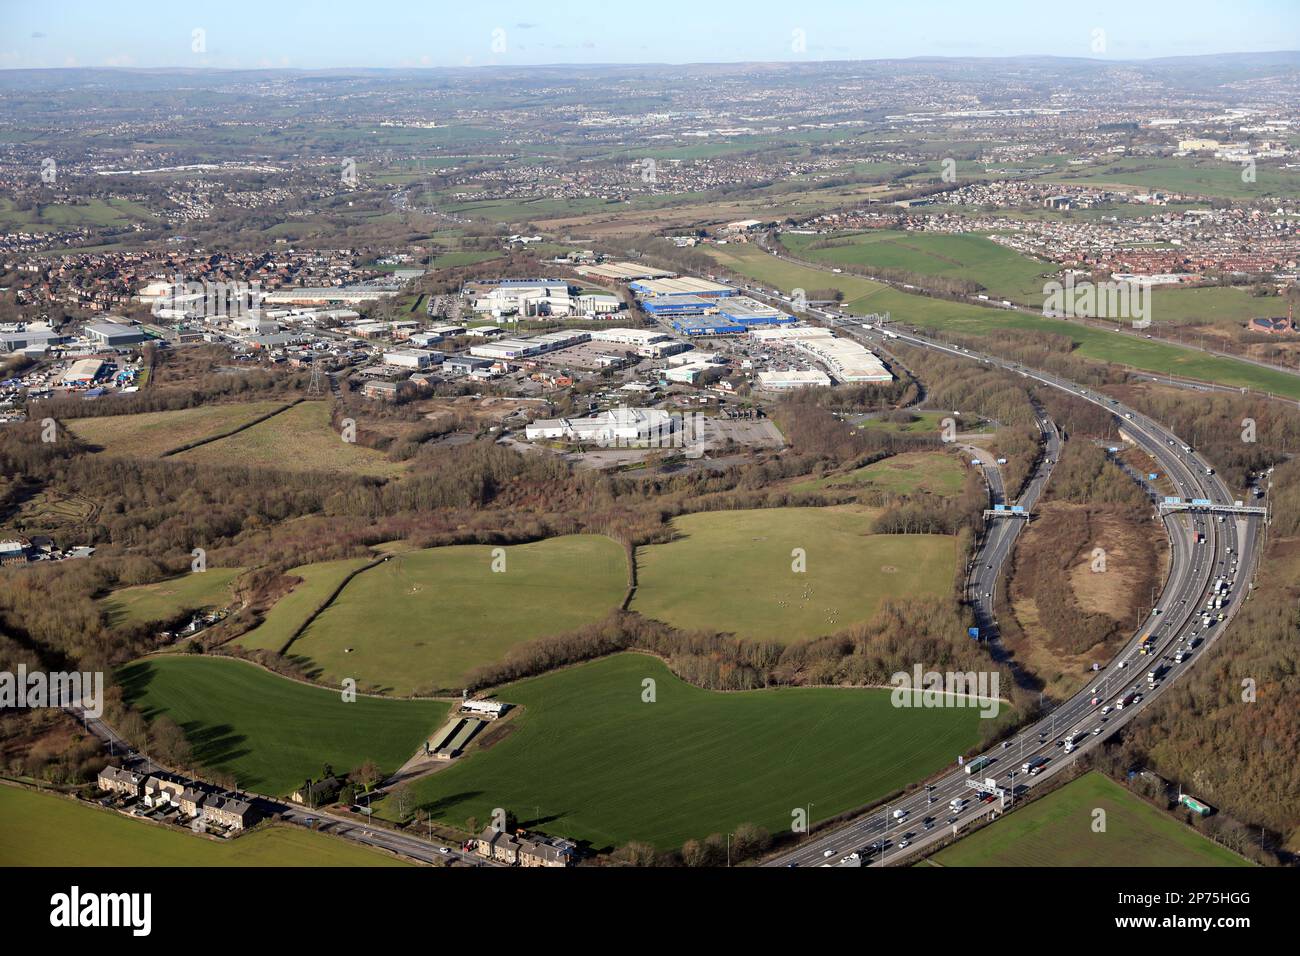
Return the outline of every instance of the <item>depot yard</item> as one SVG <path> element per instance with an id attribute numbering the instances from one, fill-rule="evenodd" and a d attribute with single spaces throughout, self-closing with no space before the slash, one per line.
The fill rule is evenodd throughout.
<path id="1" fill-rule="evenodd" d="M 624 546 L 602 535 L 572 535 L 504 547 L 499 571 L 494 571 L 494 547 L 474 545 L 456 546 L 401 553 L 353 578 L 336 600 L 316 618 L 288 651 L 328 681 L 351 676 L 363 687 L 400 694 L 437 689 L 459 690 L 471 669 L 502 660 L 511 648 L 536 638 L 563 633 L 601 619 L 621 604 L 629 581 Z"/>
<path id="2" fill-rule="evenodd" d="M 823 508 L 793 508 L 708 512 L 680 516 L 673 521 L 676 538 L 668 543 L 642 547 L 637 550 L 638 588 L 630 609 L 682 629 L 731 630 L 740 636 L 788 642 L 835 632 L 871 618 L 885 598 L 944 597 L 950 593 L 956 566 L 955 538 L 941 535 L 872 534 L 870 529 L 877 512 L 854 505 Z M 806 571 L 798 573 L 793 570 L 794 548 L 806 553 Z"/>
<path id="3" fill-rule="evenodd" d="M 472 815 L 482 826 L 498 806 L 515 813 L 521 825 L 590 842 L 597 851 L 638 839 L 666 849 L 750 822 L 776 832 L 791 828 L 791 809 L 813 803 L 813 820 L 823 819 L 868 802 L 935 772 L 978 740 L 980 720 L 976 709 L 954 707 L 911 710 L 892 707 L 888 690 L 859 688 L 786 688 L 724 693 L 702 690 L 679 680 L 655 657 L 621 654 L 503 687 L 497 696 L 523 709 L 510 717 L 511 731 L 488 748 L 471 752 L 447 769 L 413 782 L 414 804 L 453 826 L 464 828 Z M 654 680 L 654 703 L 643 702 L 644 680 Z M 386 817 L 398 813 L 391 799 L 378 809 Z"/>
<path id="4" fill-rule="evenodd" d="M 100 599 L 98 603 L 112 625 L 131 625 L 170 620 L 188 611 L 222 607 L 231 602 L 230 584 L 245 568 L 210 568 L 203 572 L 191 572 L 159 582 L 119 589 Z"/>
<path id="5" fill-rule="evenodd" d="M 931 860 L 944 866 L 1047 867 L 1168 867 L 1247 866 L 1251 864 L 1156 809 L 1100 773 L 1091 772 L 939 852 Z M 1105 832 L 1093 831 L 1094 810 L 1105 810 Z"/>
<path id="6" fill-rule="evenodd" d="M 188 655 L 151 657 L 125 666 L 116 673 L 126 701 L 151 721 L 166 713 L 185 731 L 197 766 L 235 774 L 239 787 L 273 795 L 287 794 L 308 778 L 318 778 L 327 762 L 340 772 L 349 772 L 370 759 L 384 772 L 392 772 L 414 754 L 445 717 L 449 704 L 431 700 L 388 700 L 362 696 L 346 702 L 339 691 L 309 686 L 271 673 L 244 661 Z"/>
<path id="7" fill-rule="evenodd" d="M 218 841 L 135 820 L 51 794 L 42 794 L 11 786 L 0 786 L 0 815 L 7 823 L 0 830 L 0 859 L 6 866 L 61 867 L 123 866 L 150 867 L 210 866 L 215 867 L 279 866 L 407 866 L 397 858 L 329 836 L 302 829 L 279 826 L 262 829 L 230 841 Z"/>
<path id="8" fill-rule="evenodd" d="M 907 452 L 849 471 L 797 483 L 790 487 L 792 491 L 851 490 L 872 490 L 903 494 L 926 493 L 947 496 L 955 495 L 960 492 L 966 473 L 956 457 L 943 452 Z"/>

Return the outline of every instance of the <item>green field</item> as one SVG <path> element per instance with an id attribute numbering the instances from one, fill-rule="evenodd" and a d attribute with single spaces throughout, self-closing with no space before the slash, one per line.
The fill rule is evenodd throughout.
<path id="1" fill-rule="evenodd" d="M 127 200 L 91 198 L 82 203 L 56 203 L 35 205 L 27 209 L 19 209 L 13 199 L 0 198 L 0 231 L 54 232 L 62 229 L 84 227 L 128 226 L 136 222 L 157 222 L 156 218 L 143 206 Z"/>
<path id="2" fill-rule="evenodd" d="M 418 804 L 453 826 L 465 827 L 470 815 L 485 823 L 494 807 L 514 812 L 522 825 L 591 842 L 598 849 L 642 839 L 665 849 L 752 821 L 774 832 L 790 829 L 792 809 L 813 803 L 812 820 L 821 820 L 880 797 L 939 770 L 978 740 L 979 712 L 966 708 L 902 709 L 892 707 L 888 690 L 857 688 L 791 688 L 725 693 L 706 691 L 677 680 L 658 659 L 638 654 L 621 654 L 504 687 L 497 696 L 524 709 L 510 718 L 514 731 L 485 750 L 472 751 L 449 768 L 413 783 Z M 642 702 L 644 679 L 655 680 L 655 703 Z M 380 813 L 395 813 L 397 808 L 385 802 Z"/>
<path id="3" fill-rule="evenodd" d="M 470 669 L 503 659 L 511 648 L 534 638 L 565 632 L 601 619 L 620 604 L 627 588 L 627 564 L 623 546 L 605 536 L 573 535 L 504 548 L 505 572 L 493 572 L 493 547 L 473 545 L 437 548 L 399 554 L 354 578 L 334 602 L 314 621 L 288 651 L 331 681 L 350 676 L 362 687 L 406 695 L 416 690 L 459 689 Z"/>
<path id="4" fill-rule="evenodd" d="M 239 787 L 274 795 L 289 793 L 308 777 L 319 776 L 325 763 L 344 773 L 371 759 L 384 771 L 395 770 L 420 748 L 424 739 L 436 729 L 448 710 L 447 703 L 426 700 L 406 701 L 359 697 L 350 703 L 337 691 L 314 687 L 284 678 L 242 661 L 198 656 L 153 657 L 122 667 L 116 675 L 126 698 L 150 720 L 166 713 L 181 726 L 190 741 L 196 765 L 236 774 Z"/>
<path id="5" fill-rule="evenodd" d="M 132 625 L 171 619 L 186 611 L 222 607 L 231 602 L 230 584 L 245 568 L 210 568 L 202 573 L 192 572 L 156 583 L 119 589 L 100 599 L 98 603 L 112 625 Z"/>
<path id="6" fill-rule="evenodd" d="M 63 798 L 8 786 L 0 786 L 0 816 L 7 824 L 0 828 L 0 866 L 113 867 L 205 866 L 220 867 L 272 866 L 402 866 L 404 861 L 333 837 L 294 827 L 278 826 L 262 829 L 230 841 L 211 840 L 155 824 L 128 819 L 116 813 Z"/>
<path id="7" fill-rule="evenodd" d="M 198 464 L 275 468 L 284 470 L 340 472 L 381 476 L 393 476 L 405 470 L 403 465 L 388 461 L 382 452 L 344 441 L 330 423 L 331 402 L 307 401 L 239 433 L 179 454 L 176 459 Z"/>
<path id="8" fill-rule="evenodd" d="M 270 412 L 285 403 L 272 401 L 235 404 L 203 405 L 180 410 L 123 415 L 105 416 L 67 420 L 67 427 L 78 439 L 103 448 L 106 454 L 127 457 L 157 457 L 165 452 L 197 440 L 221 434 Z"/>
<path id="9" fill-rule="evenodd" d="M 872 535 L 869 530 L 876 513 L 853 505 L 824 508 L 786 508 L 696 513 L 674 518 L 675 540 L 638 548 L 638 588 L 631 609 L 682 629 L 725 630 L 747 637 L 788 642 L 832 633 L 872 617 L 886 597 L 944 597 L 952 591 L 956 557 L 955 538 L 939 535 Z M 806 572 L 794 573 L 792 549 L 806 551 Z"/>
<path id="10" fill-rule="evenodd" d="M 890 312 L 894 321 L 922 328 L 978 336 L 1003 336 L 1031 330 L 1069 337 L 1077 344 L 1076 354 L 1094 361 L 1124 365 L 1161 374 L 1184 376 L 1235 387 L 1247 387 L 1300 401 L 1300 376 L 1169 344 L 1043 316 L 914 295 L 859 277 L 840 275 L 779 260 L 752 246 L 730 246 L 706 249 L 715 259 L 737 272 L 788 292 L 792 289 L 840 288 L 845 294 L 844 309 L 854 314 Z"/>
<path id="11" fill-rule="evenodd" d="M 875 268 L 905 270 L 923 275 L 975 281 L 1002 297 L 1038 295 L 1041 304 L 1044 274 L 1057 271 L 1054 265 L 1025 257 L 982 236 L 971 234 L 954 235 L 879 230 L 863 233 L 849 233 L 826 236 L 787 234 L 781 240 L 796 258 L 834 266 L 854 265 Z"/>
<path id="12" fill-rule="evenodd" d="M 1100 773 L 1092 772 L 948 847 L 931 859 L 944 866 L 1068 867 L 1149 867 L 1250 866 L 1246 861 L 1157 810 Z M 1093 810 L 1105 809 L 1105 832 L 1093 832 Z"/>
<path id="13" fill-rule="evenodd" d="M 830 475 L 794 484 L 791 491 L 815 491 L 841 489 L 887 491 L 896 494 L 914 494 L 919 492 L 949 496 L 959 493 L 965 478 L 966 471 L 955 457 L 943 452 L 908 452 L 887 458 L 848 472 Z"/>
<path id="14" fill-rule="evenodd" d="M 303 580 L 271 607 L 258 627 L 238 638 L 238 643 L 247 648 L 280 651 L 294 633 L 349 574 L 368 563 L 371 558 L 354 558 L 323 562 L 290 569 L 287 573 Z"/>
<path id="15" fill-rule="evenodd" d="M 1261 163 L 1256 168 L 1256 182 L 1248 183 L 1242 180 L 1242 163 L 1225 160 L 1147 157 L 1126 157 L 1095 167 L 1073 168 L 1049 175 L 1045 181 L 1064 184 L 1110 185 L 1134 187 L 1226 199 L 1257 199 L 1271 196 L 1300 197 L 1300 173 Z"/>

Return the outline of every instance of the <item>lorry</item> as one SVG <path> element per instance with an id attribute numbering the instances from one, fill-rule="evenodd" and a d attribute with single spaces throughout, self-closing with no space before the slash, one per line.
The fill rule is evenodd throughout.
<path id="1" fill-rule="evenodd" d="M 1136 696 L 1136 692 L 1129 691 L 1116 700 L 1115 706 L 1116 710 L 1121 710 L 1126 706 L 1132 704 Z"/>
<path id="2" fill-rule="evenodd" d="M 1022 765 L 1022 771 L 1031 775 L 1036 775 L 1048 762 L 1048 758 L 1044 756 L 1036 756 Z"/>
<path id="3" fill-rule="evenodd" d="M 969 775 L 976 773 L 988 766 L 993 762 L 989 756 L 982 756 L 972 760 L 965 765 L 965 773 Z"/>

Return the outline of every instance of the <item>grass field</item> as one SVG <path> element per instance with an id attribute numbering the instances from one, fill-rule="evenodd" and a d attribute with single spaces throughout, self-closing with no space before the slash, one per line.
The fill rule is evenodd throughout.
<path id="1" fill-rule="evenodd" d="M 182 453 L 175 458 L 197 464 L 240 465 L 299 471 L 320 471 L 389 476 L 401 473 L 405 466 L 387 460 L 383 453 L 344 441 L 330 423 L 330 402 L 307 401 L 235 435 Z"/>
<path id="2" fill-rule="evenodd" d="M 512 718 L 513 732 L 491 746 L 413 784 L 418 804 L 453 826 L 465 827 L 471 815 L 484 822 L 496 806 L 515 812 L 521 824 L 591 842 L 598 849 L 637 839 L 667 848 L 751 821 L 774 832 L 790 829 L 792 809 L 813 803 L 812 820 L 823 819 L 881 796 L 940 769 L 977 741 L 979 717 L 968 708 L 896 709 L 885 690 L 854 688 L 791 688 L 729 693 L 708 692 L 679 681 L 657 659 L 637 654 L 622 654 L 504 687 L 498 696 L 525 709 Z M 655 703 L 642 702 L 644 679 L 655 680 Z M 379 812 L 396 812 L 386 802 Z"/>
<path id="3" fill-rule="evenodd" d="M 242 661 L 198 656 L 148 658 L 123 667 L 117 675 L 127 701 L 138 707 L 150 721 L 165 712 L 180 725 L 191 743 L 196 765 L 236 774 L 239 787 L 275 795 L 288 793 L 309 777 L 319 776 L 325 763 L 344 773 L 371 759 L 385 772 L 395 770 L 411 756 L 445 716 L 449 705 L 438 701 L 403 701 L 360 697 L 349 703 L 336 691 L 313 687 L 284 678 Z"/>
<path id="4" fill-rule="evenodd" d="M 170 619 L 185 611 L 225 606 L 232 598 L 229 589 L 230 584 L 245 569 L 241 568 L 210 568 L 202 573 L 192 572 L 156 583 L 119 589 L 100 599 L 98 604 L 106 612 L 110 625 L 139 624 Z"/>
<path id="5" fill-rule="evenodd" d="M 217 435 L 257 418 L 285 404 L 281 402 L 268 401 L 236 404 L 204 405 L 181 410 L 97 417 L 68 420 L 66 424 L 75 436 L 84 441 L 102 447 L 107 454 L 125 457 L 157 457 L 165 452 L 190 442 Z"/>
<path id="6" fill-rule="evenodd" d="M 302 625 L 336 587 L 353 571 L 369 563 L 370 558 L 355 558 L 323 562 L 289 569 L 289 574 L 302 578 L 301 582 L 282 598 L 267 612 L 261 625 L 238 638 L 238 643 L 246 648 L 280 651 L 298 627 Z"/>
<path id="7" fill-rule="evenodd" d="M 638 589 L 630 609 L 685 629 L 728 630 L 741 636 L 787 642 L 831 633 L 872 617 L 885 597 L 941 597 L 951 592 L 956 558 L 955 538 L 938 535 L 871 535 L 870 528 L 875 512 L 854 506 L 826 508 L 791 508 L 708 512 L 680 516 L 673 521 L 677 537 L 669 543 L 638 548 Z M 806 551 L 806 573 L 792 572 L 792 549 Z"/>
<path id="8" fill-rule="evenodd" d="M 943 452 L 906 452 L 851 471 L 797 483 L 791 487 L 791 491 L 816 491 L 830 489 L 866 489 L 886 491 L 898 494 L 911 494 L 922 492 L 939 495 L 955 495 L 960 491 L 965 478 L 965 470 L 955 457 Z"/>
<path id="9" fill-rule="evenodd" d="M 135 222 L 156 222 L 147 208 L 129 200 L 91 198 L 82 203 L 56 203 L 37 205 L 25 210 L 19 209 L 13 200 L 0 197 L 0 226 L 5 231 L 51 232 L 66 228 L 87 227 L 127 226 Z"/>
<path id="10" fill-rule="evenodd" d="M 619 605 L 627 588 L 627 564 L 623 546 L 601 535 L 573 535 L 505 548 L 505 572 L 492 572 L 493 548 L 486 546 L 456 546 L 404 553 L 357 576 L 290 648 L 290 654 L 307 662 L 329 680 L 354 676 L 361 686 L 403 695 L 418 689 L 460 689 L 469 670 L 502 659 L 511 647 L 535 638 L 564 632 L 599 619 Z"/>
<path id="11" fill-rule="evenodd" d="M 894 321 L 925 328 L 976 336 L 1003 335 L 1032 331 L 1070 337 L 1077 345 L 1076 354 L 1095 361 L 1129 366 L 1162 374 L 1179 375 L 1236 387 L 1247 387 L 1300 401 L 1300 376 L 1153 340 L 1138 338 L 1059 319 L 914 295 L 858 277 L 835 274 L 778 260 L 753 246 L 725 246 L 705 250 L 715 259 L 740 273 L 788 292 L 797 286 L 806 290 L 834 287 L 845 293 L 844 309 L 854 314 L 890 312 Z"/>
<path id="12" fill-rule="evenodd" d="M 0 786 L 0 816 L 7 824 L 0 828 L 0 866 L 98 867 L 103 866 L 150 867 L 212 866 L 217 867 L 276 866 L 403 866 L 404 861 L 323 834 L 282 826 L 266 828 L 231 841 L 217 841 L 123 817 L 118 814 L 59 797 L 8 786 Z"/>
<path id="13" fill-rule="evenodd" d="M 936 854 L 933 861 L 944 866 L 1075 867 L 1120 867 L 1143 866 L 1171 867 L 1246 866 L 1250 864 L 1164 814 L 1103 775 L 1093 771 Z M 1105 809 L 1105 832 L 1093 832 L 1094 809 Z"/>
<path id="14" fill-rule="evenodd" d="M 982 236 L 972 234 L 952 235 L 878 230 L 864 233 L 848 233 L 836 236 L 785 235 L 782 241 L 795 257 L 835 266 L 849 265 L 905 270 L 923 275 L 976 281 L 1000 296 L 1025 296 L 1037 294 L 1041 301 L 1044 273 L 1057 271 L 1054 265 L 1029 259 Z M 818 247 L 829 239 L 834 245 Z"/>
<path id="15" fill-rule="evenodd" d="M 1300 173 L 1263 164 L 1257 166 L 1255 183 L 1242 182 L 1242 163 L 1206 159 L 1145 157 L 1127 157 L 1100 166 L 1064 171 L 1060 174 L 1052 174 L 1045 180 L 1053 183 L 1126 186 L 1226 199 L 1254 199 L 1270 196 L 1300 197 Z"/>

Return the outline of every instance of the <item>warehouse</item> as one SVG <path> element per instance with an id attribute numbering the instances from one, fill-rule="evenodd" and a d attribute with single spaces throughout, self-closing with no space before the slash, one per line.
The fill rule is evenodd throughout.
<path id="1" fill-rule="evenodd" d="M 622 261 L 576 267 L 575 271 L 582 276 L 593 276 L 603 279 L 626 281 L 674 277 L 675 273 L 669 271 L 630 262 Z"/>
<path id="2" fill-rule="evenodd" d="M 831 384 L 830 377 L 820 370 L 805 370 L 803 371 L 766 371 L 758 373 L 758 380 L 760 388 L 768 390 L 786 390 L 810 387 L 825 387 Z"/>
<path id="3" fill-rule="evenodd" d="M 686 315 L 695 315 L 716 312 L 717 308 L 716 301 L 696 296 L 667 296 L 640 300 L 641 307 L 647 312 L 657 316 Z"/>
<path id="4" fill-rule="evenodd" d="M 746 326 L 725 320 L 716 316 L 703 316 L 674 319 L 671 324 L 678 332 L 690 336 L 702 336 L 742 334 L 748 330 Z"/>
<path id="5" fill-rule="evenodd" d="M 620 407 L 589 418 L 538 420 L 527 426 L 525 434 L 528 440 L 547 439 L 563 439 L 593 443 L 605 446 L 651 445 L 658 447 L 670 445 L 676 426 L 674 415 L 660 409 Z"/>
<path id="6" fill-rule="evenodd" d="M 98 346 L 111 348 L 128 347 L 148 340 L 148 336 L 143 333 L 139 328 L 113 322 L 104 322 L 87 325 L 85 329 L 85 337 Z"/>
<path id="7" fill-rule="evenodd" d="M 725 299 L 718 304 L 718 311 L 720 315 L 734 323 L 746 326 L 769 326 L 792 325 L 799 321 L 794 317 L 776 308 L 746 296 L 736 296 Z"/>
<path id="8" fill-rule="evenodd" d="M 401 368 L 407 368 L 421 370 L 428 368 L 432 365 L 441 363 L 443 359 L 442 353 L 420 349 L 405 349 L 395 351 L 385 352 L 383 356 L 384 364 Z"/>
<path id="9" fill-rule="evenodd" d="M 750 330 L 750 334 L 759 342 L 791 345 L 826 365 L 832 376 L 844 383 L 881 383 L 893 381 L 893 376 L 872 352 L 851 339 L 835 337 L 829 329 L 818 327 L 782 327 Z"/>
<path id="10" fill-rule="evenodd" d="M 76 361 L 62 377 L 62 382 L 69 386 L 89 386 L 97 380 L 103 370 L 104 364 L 100 359 L 87 358 Z"/>
<path id="11" fill-rule="evenodd" d="M 731 287 L 708 280 L 692 277 L 677 277 L 634 281 L 629 286 L 640 298 L 686 296 L 713 299 L 737 295 L 736 290 Z"/>

